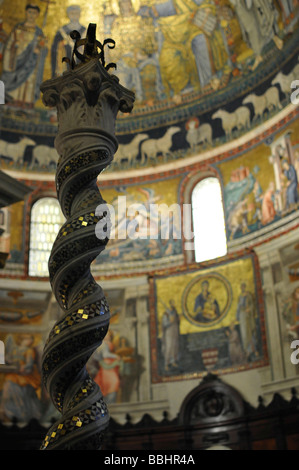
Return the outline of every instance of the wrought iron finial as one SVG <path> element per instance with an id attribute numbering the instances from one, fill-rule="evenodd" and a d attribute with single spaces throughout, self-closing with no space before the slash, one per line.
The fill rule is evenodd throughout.
<path id="1" fill-rule="evenodd" d="M 96 24 L 90 23 L 87 30 L 87 37 L 82 39 L 80 33 L 75 30 L 70 33 L 70 37 L 75 41 L 74 48 L 72 54 L 72 58 L 64 57 L 61 61 L 66 62 L 70 65 L 71 69 L 74 69 L 76 65 L 75 56 L 83 63 L 87 62 L 92 59 L 96 58 L 101 61 L 101 63 L 107 71 L 111 68 L 116 68 L 116 64 L 114 63 L 105 64 L 105 59 L 104 48 L 107 44 L 110 49 L 113 49 L 115 46 L 115 41 L 110 38 L 104 40 L 103 44 L 96 40 Z M 84 46 L 84 50 L 83 54 L 78 51 L 80 46 Z M 99 53 L 98 48 L 100 51 Z"/>

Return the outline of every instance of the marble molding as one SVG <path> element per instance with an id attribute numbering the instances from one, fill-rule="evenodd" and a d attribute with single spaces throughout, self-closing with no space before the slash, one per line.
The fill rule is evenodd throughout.
<path id="1" fill-rule="evenodd" d="M 61 76 L 45 81 L 41 86 L 44 105 L 57 108 L 58 122 L 58 131 L 55 142 L 59 157 L 56 175 L 57 196 L 66 221 L 60 230 L 54 243 L 49 261 L 49 276 L 52 290 L 63 313 L 50 332 L 43 352 L 42 365 L 43 383 L 54 405 L 61 414 L 61 418 L 50 428 L 42 443 L 41 450 L 99 450 L 105 431 L 109 424 L 109 413 L 100 389 L 87 372 L 86 364 L 91 355 L 101 344 L 109 328 L 110 311 L 102 289 L 95 281 L 91 273 L 90 265 L 106 246 L 109 237 L 98 239 L 94 230 L 100 219 L 104 227 L 109 223 L 109 212 L 97 215 L 97 207 L 104 202 L 98 187 L 98 176 L 111 162 L 118 146 L 115 136 L 115 121 L 119 111 L 127 113 L 133 109 L 134 94 L 120 85 L 116 76 L 110 74 L 97 58 L 92 58 L 86 62 L 78 65 Z"/>

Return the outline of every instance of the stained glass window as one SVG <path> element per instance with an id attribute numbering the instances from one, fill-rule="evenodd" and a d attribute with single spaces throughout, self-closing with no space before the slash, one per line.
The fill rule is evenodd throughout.
<path id="1" fill-rule="evenodd" d="M 38 200 L 32 207 L 31 213 L 30 230 L 29 268 L 29 276 L 48 276 L 48 261 L 52 247 L 61 226 L 64 223 L 65 219 L 60 208 L 59 202 L 54 198 L 50 197 L 46 197 Z"/>
<path id="2" fill-rule="evenodd" d="M 216 177 L 207 177 L 199 182 L 195 187 L 192 193 L 192 213 L 194 236 L 195 261 L 200 262 L 205 261 L 223 256 L 227 253 L 227 244 L 221 187 L 219 181 Z"/>

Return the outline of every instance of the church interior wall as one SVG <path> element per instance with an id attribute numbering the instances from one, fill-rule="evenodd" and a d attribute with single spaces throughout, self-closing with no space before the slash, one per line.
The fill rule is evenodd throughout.
<path id="1" fill-rule="evenodd" d="M 104 262 L 96 260 L 93 267 L 94 276 L 107 290 L 112 315 L 110 328 L 117 345 L 122 338 L 132 356 L 124 357 L 130 366 L 122 379 L 135 385 L 129 390 L 120 392 L 111 405 L 113 412 L 122 422 L 125 418 L 125 407 L 121 404 L 130 401 L 132 416 L 136 419 L 146 412 L 149 401 L 154 417 L 160 417 L 164 407 L 174 418 L 186 393 L 194 387 L 208 370 L 223 374 L 227 382 L 235 386 L 255 406 L 259 394 L 269 400 L 275 389 L 287 396 L 291 386 L 297 384 L 297 368 L 290 362 L 290 342 L 283 310 L 295 291 L 298 227 L 296 206 L 293 211 L 277 212 L 277 218 L 260 228 L 257 224 L 248 225 L 249 230 L 244 233 L 240 230 L 231 239 L 234 243 L 231 248 L 228 240 L 228 254 L 221 259 L 198 264 L 185 254 L 179 239 L 179 250 L 173 254 L 172 250 L 163 254 L 148 256 L 147 240 L 139 239 L 139 257 L 133 261 L 113 245 Z M 234 278 L 232 265 L 252 256 L 255 258 L 253 273 L 255 289 L 254 295 L 261 302 L 258 308 L 263 322 L 263 337 L 260 344 L 265 353 L 257 360 L 245 361 L 233 366 L 226 361 L 226 367 L 217 366 L 217 361 L 224 363 L 223 353 L 220 349 L 213 365 L 208 367 L 198 366 L 190 355 L 190 364 L 181 371 L 174 369 L 167 373 L 163 372 L 163 353 L 155 351 L 161 339 L 161 316 L 170 298 L 175 297 L 178 311 L 183 307 L 182 299 L 174 294 L 178 289 L 175 279 L 180 272 L 187 279 L 189 275 L 199 279 L 197 287 L 200 291 L 200 279 L 222 276 L 227 263 Z M 51 290 L 47 278 L 29 277 L 28 270 L 29 228 L 31 207 L 40 197 L 55 196 L 54 180 L 37 181 L 25 179 L 26 183 L 34 189 L 25 202 L 17 203 L 9 208 L 11 216 L 9 230 L 11 253 L 10 258 L 1 274 L 2 296 L 1 340 L 5 342 L 9 335 L 20 334 L 25 331 L 34 332 L 35 341 L 40 347 L 46 337 L 49 326 L 53 325 L 59 314 L 53 298 L 49 301 Z M 252 170 L 259 162 L 258 178 L 263 196 L 271 179 L 275 177 L 271 160 L 271 147 L 257 138 L 253 149 L 238 151 L 234 157 L 221 154 L 208 161 L 193 164 L 190 169 L 174 170 L 145 177 L 125 178 L 115 187 L 112 180 L 104 182 L 102 191 L 106 200 L 112 201 L 117 194 L 128 195 L 129 200 L 146 204 L 157 199 L 161 203 L 180 205 L 188 199 L 196 181 L 207 175 L 219 175 L 223 189 L 233 187 L 231 175 L 237 179 L 236 184 L 256 179 Z M 297 118 L 276 126 L 270 141 L 289 139 L 292 150 L 296 152 L 296 134 Z M 183 327 L 198 354 L 202 354 L 202 349 L 195 341 L 195 332 L 200 331 L 200 325 L 190 317 L 182 315 L 183 322 L 188 323 L 190 328 Z M 237 272 L 238 286 L 225 274 L 233 301 L 230 314 L 235 320 L 239 290 L 239 281 L 242 277 L 242 267 Z M 166 277 L 166 290 L 163 297 L 156 298 L 151 286 L 160 277 Z M 42 290 L 42 299 L 36 301 L 38 306 L 30 306 L 31 311 L 24 309 L 29 293 L 34 291 L 37 298 Z M 14 320 L 7 316 L 15 307 Z M 179 284 L 185 282 L 186 289 L 189 283 L 180 279 Z M 36 318 L 31 325 L 28 318 Z M 156 334 L 150 334 L 154 328 Z"/>
<path id="2" fill-rule="evenodd" d="M 212 14 L 217 20 L 217 33 L 212 41 L 225 42 L 226 50 L 219 46 L 219 69 L 206 88 L 201 87 L 198 75 L 186 89 L 169 75 L 162 44 L 158 47 L 153 38 L 153 25 L 168 25 L 170 3 L 179 3 L 174 0 L 163 7 L 157 1 L 161 21 L 144 13 L 142 2 L 132 2 L 135 11 L 123 17 L 125 27 L 135 31 L 145 28 L 154 51 L 143 51 L 133 68 L 119 55 L 119 73 L 126 86 L 131 84 L 136 94 L 136 114 L 120 116 L 116 128 L 119 146 L 113 162 L 97 179 L 101 193 L 115 214 L 116 228 L 120 231 L 130 205 L 137 204 L 128 221 L 138 219 L 141 230 L 137 236 L 118 239 L 115 232 L 106 248 L 92 263 L 92 273 L 105 292 L 111 312 L 110 328 L 102 346 L 94 353 L 87 365 L 90 375 L 105 388 L 102 370 L 105 359 L 100 349 L 113 351 L 115 361 L 113 372 L 117 387 L 106 399 L 112 417 L 120 423 L 126 423 L 128 411 L 134 423 L 147 413 L 159 421 L 166 411 L 170 419 L 175 419 L 186 396 L 210 373 L 218 375 L 229 385 L 236 388 L 248 403 L 256 407 L 261 396 L 268 404 L 277 392 L 289 401 L 291 388 L 299 388 L 299 372 L 293 342 L 298 339 L 299 292 L 299 107 L 291 101 L 290 81 L 298 78 L 298 5 L 287 12 L 281 7 L 291 2 L 275 1 L 276 23 L 283 46 L 273 40 L 263 45 L 264 63 L 256 65 L 257 55 L 242 34 L 243 22 L 235 1 L 195 2 L 221 5 L 221 15 Z M 6 230 L 0 239 L 0 251 L 10 252 L 5 267 L 0 272 L 0 342 L 8 359 L 12 351 L 31 350 L 36 357 L 35 396 L 27 410 L 10 410 L 4 398 L 9 373 L 16 372 L 0 359 L 0 421 L 10 422 L 14 416 L 21 422 L 34 418 L 46 425 L 57 415 L 41 382 L 41 354 L 49 332 L 61 314 L 51 290 L 48 276 L 29 276 L 30 233 L 31 211 L 35 202 L 45 197 L 56 198 L 55 177 L 58 156 L 53 144 L 58 127 L 55 111 L 46 109 L 39 98 L 33 101 L 14 102 L 4 106 L 0 122 L 0 169 L 33 189 L 24 200 L 0 210 L 0 226 Z M 193 190 L 199 181 L 212 175 L 220 181 L 227 241 L 227 255 L 196 264 L 193 250 L 186 250 L 188 239 L 183 226 L 184 206 L 190 205 Z M 159 216 L 154 221 L 155 238 L 148 237 L 150 207 L 156 204 L 171 220 L 172 235 L 163 239 Z M 5 73 L 5 51 L 2 46 L 18 16 L 3 16 L 0 37 L 1 67 Z M 196 313 L 204 285 L 209 285 L 212 307 L 206 317 Z M 114 32 L 121 18 L 118 2 L 111 2 L 112 11 L 105 16 L 105 27 Z M 58 7 L 49 5 L 49 12 L 42 10 L 46 22 L 45 33 L 53 44 L 55 39 L 50 24 Z M 50 57 L 41 55 L 44 64 L 43 79 L 50 78 L 54 64 Z M 165 333 L 170 315 L 177 321 L 177 330 L 170 336 Z M 167 360 L 167 349 L 174 341 L 176 358 Z M 120 48 L 132 52 L 132 45 L 127 38 Z M 243 302 L 247 305 L 248 317 L 241 316 Z M 82 3 L 81 21 L 88 21 Z M 292 189 L 290 185 L 292 171 L 297 183 Z M 264 102 L 264 108 L 260 111 L 258 98 Z M 144 60 L 147 53 L 153 61 Z"/>

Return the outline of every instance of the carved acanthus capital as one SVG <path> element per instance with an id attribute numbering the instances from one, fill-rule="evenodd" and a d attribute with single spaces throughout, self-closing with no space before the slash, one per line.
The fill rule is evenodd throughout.
<path id="1" fill-rule="evenodd" d="M 43 96 L 43 101 L 46 106 L 57 108 L 59 126 L 58 131 L 60 133 L 76 128 L 90 127 L 99 128 L 114 136 L 115 132 L 115 122 L 118 111 L 127 113 L 132 110 L 135 97 L 134 93 L 125 88 L 119 83 L 119 79 L 114 75 L 109 74 L 97 59 L 92 59 L 86 63 L 82 64 L 58 77 L 46 81 L 42 84 L 41 89 Z"/>

